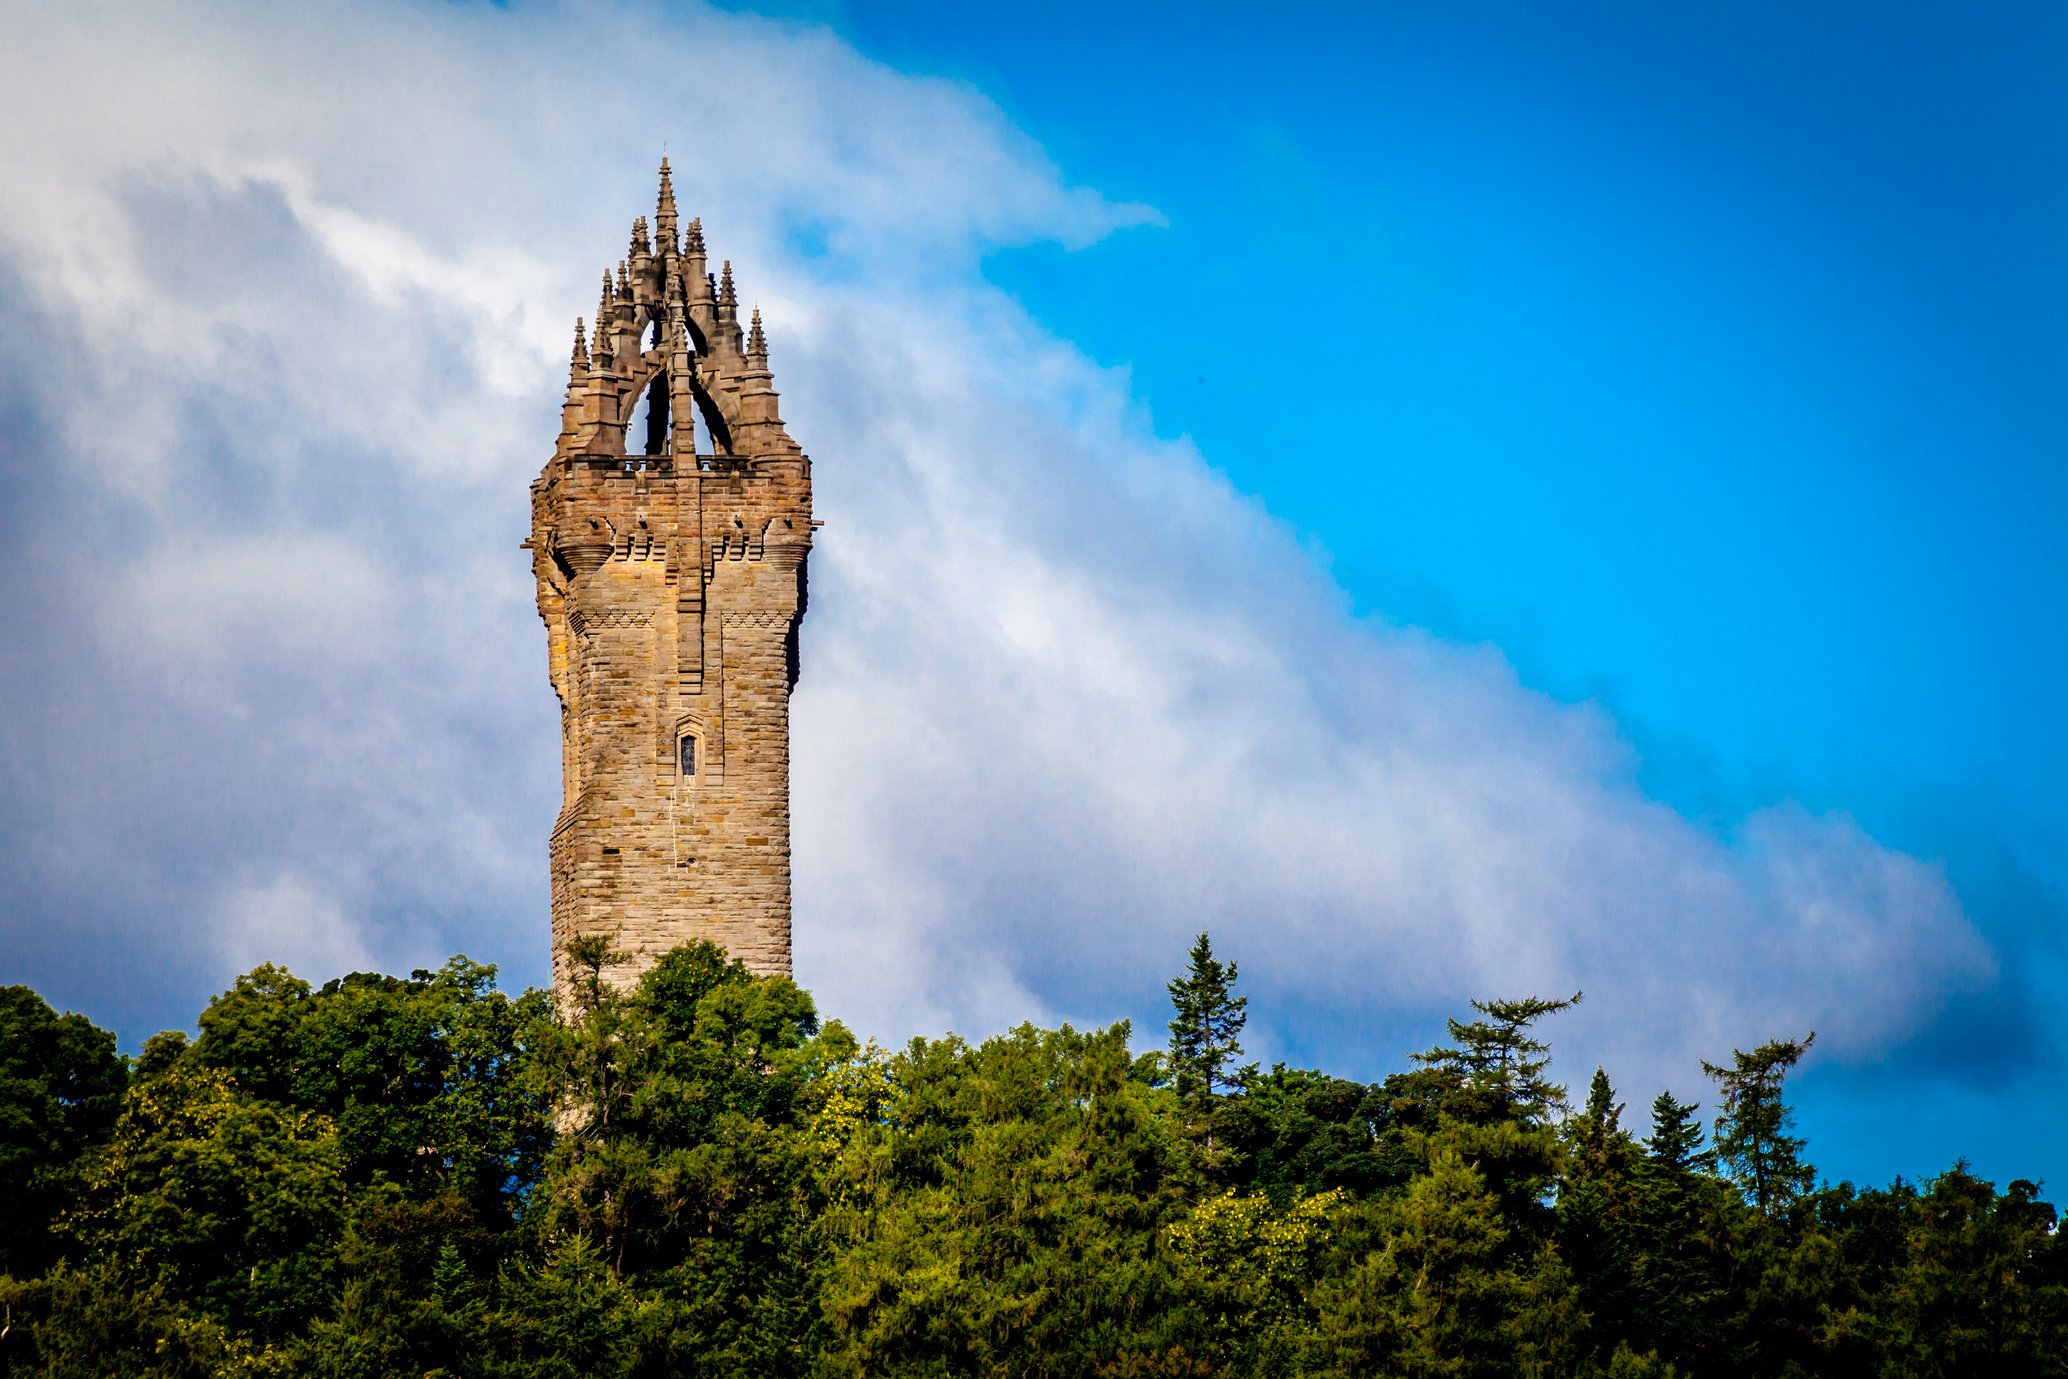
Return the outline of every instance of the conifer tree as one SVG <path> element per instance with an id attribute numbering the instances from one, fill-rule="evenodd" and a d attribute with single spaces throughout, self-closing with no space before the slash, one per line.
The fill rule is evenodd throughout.
<path id="1" fill-rule="evenodd" d="M 1171 1072 L 1180 1098 L 1212 1098 L 1218 1090 L 1239 1080 L 1229 1072 L 1229 1064 L 1243 1053 L 1239 1038 L 1246 1021 L 1247 998 L 1233 995 L 1239 967 L 1232 961 L 1224 963 L 1214 958 L 1208 933 L 1200 933 L 1190 951 L 1188 972 L 1167 984 L 1175 1012 L 1169 1025 Z"/>
<path id="2" fill-rule="evenodd" d="M 1785 1072 L 1799 1062 L 1815 1038 L 1813 1031 L 1800 1040 L 1772 1040 L 1751 1052 L 1733 1051 L 1734 1065 L 1728 1069 L 1704 1062 L 1704 1071 L 1718 1082 L 1723 1101 L 1715 1124 L 1715 1155 L 1753 1206 L 1768 1216 L 1778 1215 L 1812 1185 L 1815 1169 L 1800 1157 L 1806 1141 L 1786 1134 L 1793 1118 L 1782 1097 Z"/>
<path id="3" fill-rule="evenodd" d="M 1613 1088 L 1603 1067 L 1598 1065 L 1590 1082 L 1589 1097 L 1583 1115 L 1584 1122 L 1597 1133 L 1605 1137 L 1621 1130 L 1620 1116 L 1625 1108 L 1623 1104 L 1615 1102 Z"/>
<path id="4" fill-rule="evenodd" d="M 1572 1137 L 1577 1156 L 1576 1172 L 1597 1177 L 1608 1173 L 1622 1158 L 1621 1152 L 1629 1142 L 1621 1127 L 1621 1117 L 1624 1107 L 1615 1101 L 1613 1088 L 1603 1068 L 1597 1067 L 1591 1081 L 1586 1106 L 1572 1127 Z"/>
<path id="5" fill-rule="evenodd" d="M 1571 1271 L 1604 1363 L 1609 1360 L 1614 1339 L 1630 1334 L 1630 1320 L 1644 1300 L 1637 1283 L 1643 1241 L 1638 1229 L 1641 1199 L 1634 1169 L 1638 1161 L 1635 1143 L 1620 1125 L 1623 1111 L 1604 1068 L 1596 1067 L 1584 1108 L 1565 1123 L 1564 1132 L 1570 1151 L 1556 1191 L 1556 1248 Z"/>
<path id="6" fill-rule="evenodd" d="M 1713 1157 L 1701 1147 L 1704 1135 L 1695 1104 L 1681 1102 L 1667 1091 L 1654 1099 L 1642 1167 L 1637 1176 L 1625 1337 L 1638 1348 L 1656 1350 L 1685 1366 L 1696 1356 L 1718 1356 L 1725 1351 L 1734 1299 L 1730 1293 L 1732 1222 L 1751 1215 L 1729 1187 L 1706 1174 Z M 1720 1372 L 1699 1367 L 1690 1372 L 1701 1374 Z"/>
<path id="7" fill-rule="evenodd" d="M 1649 1161 L 1658 1168 L 1675 1172 L 1691 1172 L 1703 1167 L 1708 1156 L 1699 1149 L 1704 1133 L 1694 1113 L 1699 1109 L 1697 1104 L 1678 1102 L 1670 1092 L 1662 1092 L 1654 1101 L 1652 1109 L 1652 1131 L 1645 1145 Z"/>
<path id="8" fill-rule="evenodd" d="M 1578 991 L 1571 998 L 1551 1000 L 1535 997 L 1506 1000 L 1474 1001 L 1470 1004 L 1486 1018 L 1467 1022 L 1448 1020 L 1447 1028 L 1457 1047 L 1441 1047 L 1412 1055 L 1416 1061 L 1454 1075 L 1469 1100 L 1484 1103 L 1471 1118 L 1491 1121 L 1511 1118 L 1532 1123 L 1545 1121 L 1553 1111 L 1565 1106 L 1565 1087 L 1551 1082 L 1543 1075 L 1549 1063 L 1549 1045 L 1532 1034 L 1532 1026 L 1543 1017 L 1574 1007 L 1584 998 Z"/>

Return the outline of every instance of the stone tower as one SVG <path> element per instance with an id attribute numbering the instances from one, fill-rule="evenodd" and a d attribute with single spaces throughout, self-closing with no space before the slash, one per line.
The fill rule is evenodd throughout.
<path id="1" fill-rule="evenodd" d="M 562 730 L 564 800 L 550 843 L 555 989 L 567 991 L 566 939 L 604 933 L 633 959 L 617 975 L 628 980 L 676 945 L 709 938 L 761 974 L 791 972 L 788 701 L 798 673 L 798 631 L 812 529 L 810 463 L 781 423 L 758 311 L 742 331 L 730 263 L 711 276 L 699 220 L 679 228 L 669 169 L 663 160 L 655 221 L 634 220 L 628 256 L 605 276 L 592 336 L 578 322 L 557 448 L 532 488 L 531 550 Z"/>

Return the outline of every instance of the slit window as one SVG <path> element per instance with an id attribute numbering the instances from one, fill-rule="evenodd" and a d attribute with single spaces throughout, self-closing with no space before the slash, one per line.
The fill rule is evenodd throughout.
<path id="1" fill-rule="evenodd" d="M 678 739 L 678 764 L 681 777 L 688 779 L 696 776 L 698 767 L 698 738 L 692 734 L 685 734 Z"/>

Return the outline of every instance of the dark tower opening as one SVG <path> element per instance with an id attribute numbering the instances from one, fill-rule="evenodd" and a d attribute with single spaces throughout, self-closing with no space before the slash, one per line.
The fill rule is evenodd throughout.
<path id="1" fill-rule="evenodd" d="M 668 453 L 670 438 L 668 376 L 663 370 L 648 388 L 645 399 L 647 412 L 644 452 L 651 457 Z"/>
<path id="2" fill-rule="evenodd" d="M 625 453 L 658 456 L 668 454 L 670 447 L 668 376 L 664 370 L 648 385 L 641 390 L 626 425 L 625 438 Z"/>

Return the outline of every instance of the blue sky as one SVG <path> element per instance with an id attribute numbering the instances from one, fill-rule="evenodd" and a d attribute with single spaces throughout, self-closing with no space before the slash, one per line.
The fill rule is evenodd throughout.
<path id="1" fill-rule="evenodd" d="M 2068 765 L 2068 463 L 2068 122 L 2059 109 L 2068 16 L 2048 6 L 1587 6 L 1343 6 L 1260 23 L 1255 6 L 1064 6 L 1030 8 L 911 5 L 843 7 L 824 17 L 885 62 L 975 81 L 1082 180 L 1158 208 L 1170 222 L 1071 252 L 1049 247 L 995 256 L 987 271 L 1098 360 L 1128 366 L 1162 433 L 1191 435 L 1214 464 L 1317 542 L 1357 606 L 1502 647 L 1530 682 L 1566 698 L 1601 697 L 1645 747 L 1649 783 L 1683 806 L 1729 818 L 1781 788 L 1905 825 L 1919 793 L 1976 795 L 2044 866 L 2068 837 L 2059 781 Z"/>
<path id="2" fill-rule="evenodd" d="M 994 256 L 986 271 L 1098 360 L 1127 367 L 1160 432 L 1182 435 L 1319 549 L 1358 609 L 1501 647 L 1526 682 L 1565 700 L 1600 700 L 1636 746 L 1650 791 L 1722 827 L 1779 795 L 1855 815 L 1880 839 L 1946 863 L 1964 898 L 2049 1006 L 2068 993 L 2062 888 L 2068 872 L 2068 200 L 2068 12 L 2040 5 L 1354 5 L 1284 12 L 1232 5 L 838 6 L 815 13 L 884 62 L 975 82 L 1078 177 L 1168 218 L 1079 250 L 1040 247 Z M 2063 1120 L 2053 1110 L 2005 1129 L 1999 1154 Z"/>
<path id="3" fill-rule="evenodd" d="M 321 977 L 472 954 L 521 984 L 545 977 L 545 836 L 559 802 L 555 717 L 520 539 L 527 483 L 550 448 L 569 327 L 650 200 L 657 155 L 767 321 L 785 417 L 815 460 L 822 514 L 794 730 L 799 973 L 828 1009 L 878 1038 L 1129 1016 L 1153 1040 L 1166 979 L 1201 926 L 1244 965 L 1254 1053 L 1379 1077 L 1476 996 L 1589 991 L 1553 1036 L 1570 1082 L 1605 1063 L 1629 1103 L 1706 1097 L 1697 1060 L 1816 1027 L 1799 1099 L 1814 1158 L 1832 1176 L 1928 1175 L 1965 1153 L 1987 1175 L 2068 1177 L 2061 1131 L 2068 693 L 2068 123 L 2058 111 L 2068 20 L 2049 8 L 1360 6 L 1265 15 L 1253 6 L 830 6 L 314 4 L 195 0 L 111 25 L 87 9 L 22 16 L 0 65 L 0 525 L 18 568 L 16 619 L 0 672 L 0 981 L 25 981 L 140 1042 L 264 959 Z M 109 74 L 103 99 L 77 107 L 64 83 L 86 66 Z M 600 52 L 651 81 L 599 81 Z"/>

